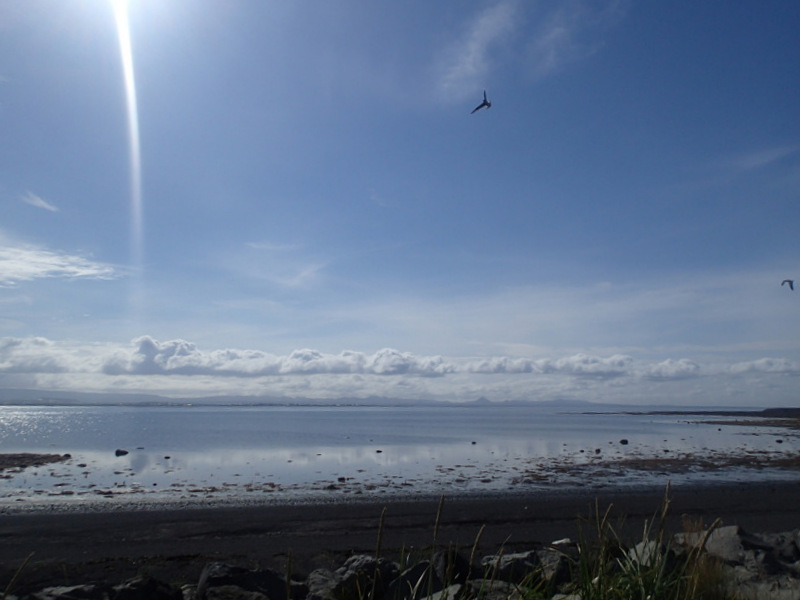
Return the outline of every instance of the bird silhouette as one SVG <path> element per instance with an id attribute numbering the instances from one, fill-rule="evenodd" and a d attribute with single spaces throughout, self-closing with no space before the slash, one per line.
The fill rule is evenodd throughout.
<path id="1" fill-rule="evenodd" d="M 487 109 L 491 107 L 491 102 L 487 100 L 486 92 L 484 89 L 483 96 L 483 102 L 476 107 L 470 114 L 473 114 L 479 110 L 483 108 Z"/>
<path id="2" fill-rule="evenodd" d="M 781 286 L 788 283 L 790 290 L 794 290 L 794 281 L 792 280 L 786 279 L 782 281 Z"/>

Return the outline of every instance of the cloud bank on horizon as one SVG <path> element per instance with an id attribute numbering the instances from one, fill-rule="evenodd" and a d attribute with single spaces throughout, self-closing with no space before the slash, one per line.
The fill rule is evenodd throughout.
<path id="1" fill-rule="evenodd" d="M 783 358 L 765 358 L 726 363 L 700 363 L 686 358 L 648 361 L 621 354 L 602 356 L 579 354 L 557 358 L 524 359 L 504 356 L 450 359 L 440 356 L 421 356 L 386 348 L 371 354 L 353 351 L 330 354 L 310 349 L 297 350 L 283 356 L 256 350 L 229 349 L 204 351 L 186 340 L 159 341 L 146 336 L 133 340 L 129 348 L 56 342 L 41 338 L 0 338 L 0 373 L 11 387 L 81 392 L 154 393 L 175 397 L 226 396 L 246 395 L 301 400 L 368 399 L 378 397 L 415 400 L 466 401 L 484 397 L 497 401 L 546 401 L 569 400 L 616 403 L 692 405 L 714 403 L 716 385 L 732 386 L 725 397 L 731 405 L 758 406 L 752 402 L 755 395 L 776 406 L 800 376 L 800 363 Z M 13 400 L 13 393 L 3 397 L 5 401 Z"/>
<path id="2" fill-rule="evenodd" d="M 644 5 L 621 0 L 546 2 L 490 0 L 467 6 L 455 0 L 378 7 L 366 0 L 337 5 L 158 0 L 61 3 L 0 4 L 0 388 L 166 394 L 170 396 L 245 395 L 320 399 L 383 397 L 453 400 L 580 400 L 645 404 L 759 406 L 796 404 L 800 357 L 800 294 L 779 285 L 784 278 L 800 279 L 800 204 L 800 40 L 792 27 L 800 18 L 800 5 L 772 0 L 719 6 L 689 2 Z M 124 70 L 114 8 L 126 5 L 132 63 Z M 135 77 L 136 132 L 125 111 Z M 469 116 L 485 88 L 493 109 Z"/>

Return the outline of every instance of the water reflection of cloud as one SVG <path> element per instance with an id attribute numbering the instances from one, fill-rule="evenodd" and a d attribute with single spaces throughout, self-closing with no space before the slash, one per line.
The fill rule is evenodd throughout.
<path id="1" fill-rule="evenodd" d="M 281 495 L 286 501 L 306 493 L 348 494 L 402 492 L 416 493 L 473 490 L 534 490 L 538 486 L 643 483 L 665 475 L 657 468 L 652 473 L 627 467 L 620 460 L 696 454 L 711 459 L 726 453 L 743 455 L 774 452 L 796 453 L 800 447 L 800 438 L 786 430 L 780 429 L 781 444 L 776 444 L 776 429 L 684 422 L 665 417 L 632 417 L 621 424 L 619 415 L 597 415 L 590 418 L 592 427 L 576 430 L 582 416 L 549 416 L 544 422 L 524 425 L 520 419 L 495 418 L 494 413 L 481 413 L 478 421 L 469 413 L 449 411 L 444 415 L 451 419 L 446 432 L 422 419 L 429 413 L 420 414 L 406 437 L 391 435 L 397 424 L 379 411 L 354 416 L 345 433 L 330 435 L 331 421 L 325 421 L 326 437 L 306 436 L 318 445 L 302 445 L 285 437 L 267 436 L 248 414 L 246 435 L 231 436 L 219 434 L 204 439 L 200 427 L 193 429 L 183 421 L 170 422 L 157 431 L 172 434 L 177 423 L 182 424 L 178 438 L 153 436 L 154 415 L 125 409 L 121 414 L 124 424 L 112 435 L 95 423 L 90 426 L 105 433 L 103 443 L 82 450 L 78 433 L 58 439 L 76 444 L 65 447 L 73 456 L 72 461 L 23 471 L 12 478 L 0 480 L 0 498 L 7 507 L 20 498 L 39 500 L 50 497 L 67 503 L 90 498 L 132 497 L 163 498 L 262 498 Z M 66 418 L 64 410 L 31 424 L 36 442 L 24 451 L 54 451 L 46 431 L 54 430 Z M 697 479 L 708 480 L 742 476 L 729 469 L 729 474 L 687 469 L 685 473 L 669 473 L 672 481 Z M 20 433 L 27 427 L 28 411 L 0 412 Z M 313 427 L 300 413 L 292 412 L 284 432 Z M 115 444 L 131 450 L 126 456 L 114 456 Z M 231 415 L 211 410 L 213 418 Z M 760 478 L 775 476 L 765 471 L 758 472 Z M 138 449 L 131 439 L 148 447 Z M 228 424 L 242 423 L 241 415 Z"/>

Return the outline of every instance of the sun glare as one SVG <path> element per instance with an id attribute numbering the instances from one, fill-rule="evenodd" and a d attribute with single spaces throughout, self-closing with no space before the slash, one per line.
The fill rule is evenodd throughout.
<path id="1" fill-rule="evenodd" d="M 141 184 L 141 160 L 137 101 L 128 15 L 128 0 L 111 0 L 116 20 L 124 78 L 129 143 L 131 210 L 131 264 L 137 271 L 142 267 L 143 257 L 143 230 Z"/>

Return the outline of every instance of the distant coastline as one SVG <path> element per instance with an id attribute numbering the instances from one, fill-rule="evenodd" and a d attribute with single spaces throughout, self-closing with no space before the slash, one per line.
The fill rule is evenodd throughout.
<path id="1" fill-rule="evenodd" d="M 772 407 L 763 409 L 756 407 L 735 408 L 707 406 L 699 408 L 695 406 L 666 407 L 662 405 L 625 405 L 610 403 L 598 403 L 580 400 L 559 400 L 555 401 L 519 400 L 499 401 L 485 398 L 445 401 L 420 398 L 370 397 L 342 397 L 324 400 L 312 398 L 232 395 L 220 395 L 197 397 L 171 397 L 154 394 L 94 392 L 50 391 L 8 388 L 0 390 L 0 406 L 110 406 L 177 407 L 204 406 L 211 407 L 352 407 L 356 406 L 373 407 L 442 407 L 446 406 L 463 407 L 491 406 L 495 408 L 510 407 L 552 408 L 590 415 L 610 414 L 718 417 L 741 417 L 787 419 L 800 419 L 800 407 Z"/>

